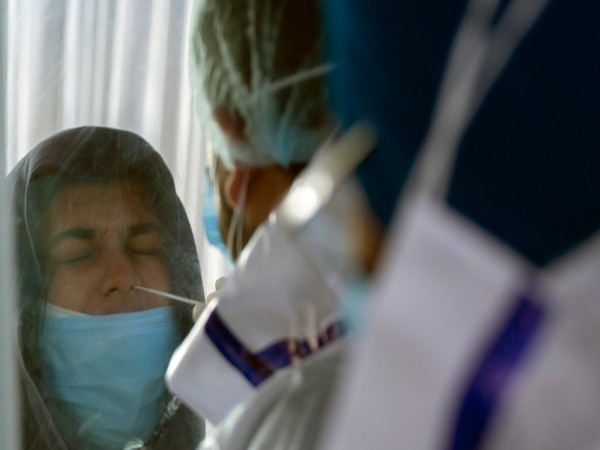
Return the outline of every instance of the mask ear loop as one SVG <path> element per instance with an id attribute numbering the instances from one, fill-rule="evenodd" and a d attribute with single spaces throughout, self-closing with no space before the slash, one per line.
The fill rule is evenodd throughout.
<path id="1" fill-rule="evenodd" d="M 245 212 L 248 185 L 249 183 L 249 171 L 245 171 L 243 177 L 239 200 L 238 204 L 234 208 L 233 216 L 228 230 L 226 246 L 233 259 L 236 254 L 234 250 L 241 251 L 243 244 L 243 220 Z"/>

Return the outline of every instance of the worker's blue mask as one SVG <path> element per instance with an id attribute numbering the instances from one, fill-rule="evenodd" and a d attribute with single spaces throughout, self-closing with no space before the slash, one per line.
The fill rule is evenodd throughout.
<path id="1" fill-rule="evenodd" d="M 46 397 L 58 424 L 78 448 L 121 449 L 125 443 L 133 438 L 147 439 L 160 418 L 166 399 L 167 394 L 164 377 L 170 357 L 181 340 L 174 307 L 161 307 L 145 311 L 99 316 L 45 317 L 41 348 L 42 354 L 42 386 Z"/>
<path id="2" fill-rule="evenodd" d="M 205 234 L 209 243 L 220 251 L 229 263 L 230 259 L 227 247 L 222 238 L 219 229 L 219 221 L 217 212 L 213 186 L 208 174 L 206 174 L 206 185 L 205 196 L 202 213 L 202 217 Z"/>

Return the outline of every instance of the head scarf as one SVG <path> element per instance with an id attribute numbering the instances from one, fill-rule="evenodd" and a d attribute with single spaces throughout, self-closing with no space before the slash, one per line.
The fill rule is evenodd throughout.
<path id="1" fill-rule="evenodd" d="M 189 298 L 203 298 L 202 284 L 197 253 L 190 225 L 183 206 L 177 195 L 172 175 L 159 154 L 141 137 L 128 131 L 99 127 L 81 127 L 60 132 L 39 143 L 19 162 L 9 175 L 9 181 L 12 188 L 12 206 L 15 217 L 21 348 L 27 374 L 36 384 L 39 380 L 39 338 L 45 312 L 45 271 L 41 249 L 41 242 L 45 226 L 43 218 L 47 207 L 62 187 L 72 182 L 99 182 L 133 180 L 142 187 L 149 207 L 161 226 L 165 240 L 166 262 L 171 280 L 173 292 Z M 182 338 L 193 325 L 190 307 L 177 305 Z"/>

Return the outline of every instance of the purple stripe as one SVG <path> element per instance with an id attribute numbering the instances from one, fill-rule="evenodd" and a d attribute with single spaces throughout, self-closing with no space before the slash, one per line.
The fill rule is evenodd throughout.
<path id="1" fill-rule="evenodd" d="M 516 302 L 515 306 L 499 333 L 484 353 L 468 383 L 458 415 L 453 438 L 448 449 L 458 450 L 477 449 L 483 442 L 483 438 L 492 417 L 502 400 L 503 395 L 518 372 L 526 351 L 530 346 L 538 332 L 545 316 L 545 312 L 540 305 L 528 295 L 522 295 Z"/>
<path id="2" fill-rule="evenodd" d="M 315 342 L 310 342 L 306 340 L 288 339 L 275 342 L 258 353 L 252 353 L 243 344 L 229 329 L 218 314 L 216 308 L 207 320 L 204 331 L 226 359 L 243 374 L 246 379 L 255 386 L 259 385 L 277 370 L 286 367 L 295 361 L 305 358 L 342 334 L 341 324 L 336 323 L 329 325 L 321 334 Z"/>

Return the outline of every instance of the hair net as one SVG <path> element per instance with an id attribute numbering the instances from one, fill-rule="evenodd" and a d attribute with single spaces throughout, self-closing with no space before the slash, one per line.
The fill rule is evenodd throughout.
<path id="1" fill-rule="evenodd" d="M 276 163 L 285 167 L 295 163 L 306 163 L 331 131 L 326 105 L 327 101 L 323 75 L 331 68 L 321 62 L 321 29 L 319 9 L 316 1 L 254 0 L 197 0 L 194 5 L 191 25 L 190 76 L 195 108 L 220 158 L 229 168 L 236 162 L 247 165 L 262 166 Z M 243 128 L 243 140 L 234 142 L 226 137 L 212 117 L 215 108 L 225 109 Z"/>

